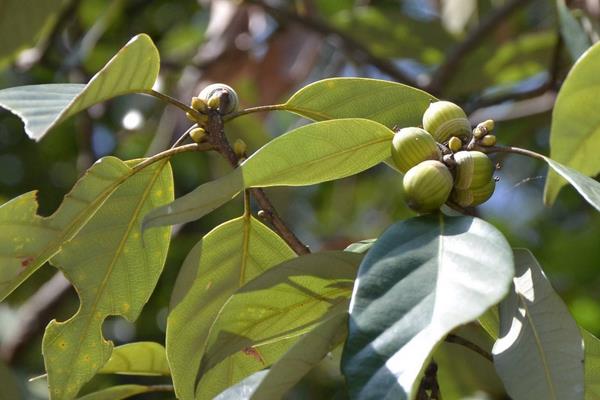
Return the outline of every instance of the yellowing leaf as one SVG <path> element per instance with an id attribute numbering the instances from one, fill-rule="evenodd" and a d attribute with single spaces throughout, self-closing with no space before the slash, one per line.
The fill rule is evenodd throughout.
<path id="1" fill-rule="evenodd" d="M 109 359 L 114 345 L 103 338 L 101 329 L 104 319 L 110 315 L 122 315 L 130 321 L 135 320 L 152 292 L 162 270 L 170 238 L 170 229 L 160 229 L 147 233 L 143 239 L 140 228 L 142 216 L 152 208 L 169 201 L 174 197 L 171 170 L 167 163 L 161 161 L 132 176 L 119 187 L 82 230 L 62 248 L 61 252 L 50 261 L 58 267 L 73 284 L 79 295 L 81 304 L 76 314 L 65 322 L 52 321 L 46 329 L 42 346 L 52 400 L 73 399 L 80 389 Z"/>

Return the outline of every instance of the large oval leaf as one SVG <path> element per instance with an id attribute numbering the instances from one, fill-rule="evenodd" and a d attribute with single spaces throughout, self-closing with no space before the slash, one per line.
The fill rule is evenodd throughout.
<path id="1" fill-rule="evenodd" d="M 479 219 L 470 217 L 447 217 L 440 214 L 414 218 L 395 224 L 381 236 L 367 254 L 361 265 L 350 308 L 349 336 L 345 346 L 342 367 L 352 397 L 364 399 L 414 399 L 422 370 L 434 349 L 447 334 L 458 326 L 476 319 L 492 305 L 500 301 L 507 293 L 514 273 L 512 252 L 503 236 L 491 225 Z"/>
<path id="2" fill-rule="evenodd" d="M 224 304 L 211 328 L 210 335 L 201 367 L 201 375 L 197 388 L 196 399 L 212 399 L 215 395 L 253 373 L 270 365 L 278 359 L 292 346 L 299 336 L 311 330 L 322 321 L 340 313 L 346 313 L 357 269 L 363 255 L 340 251 L 310 254 L 292 259 L 270 269 L 242 287 Z"/>
<path id="3" fill-rule="evenodd" d="M 0 90 L 0 106 L 5 108 L 17 115 L 24 121 L 26 134 L 37 142 L 52 128 L 67 118 L 82 110 L 102 101 L 121 95 L 134 92 L 141 92 L 151 89 L 158 75 L 160 63 L 158 51 L 149 37 L 143 33 L 131 39 L 86 85 L 80 84 L 52 84 L 23 86 Z"/>
<path id="4" fill-rule="evenodd" d="M 114 348 L 110 357 L 106 364 L 97 372 L 108 374 L 140 375 L 144 376 L 163 375 L 170 375 L 165 348 L 160 344 L 153 342 L 134 342 Z"/>
<path id="5" fill-rule="evenodd" d="M 553 113 L 550 140 L 550 157 L 558 162 L 575 169 L 588 176 L 593 176 L 600 173 L 600 157 L 596 154 L 600 146 L 600 116 L 597 111 L 600 106 L 600 98 L 597 94 L 600 89 L 600 75 L 598 71 L 600 64 L 600 44 L 596 44 L 583 54 L 569 73 L 558 94 Z M 552 204 L 566 181 L 550 170 L 545 188 L 544 199 L 547 204 Z"/>
<path id="6" fill-rule="evenodd" d="M 171 303 L 173 308 L 168 317 L 166 343 L 168 359 L 177 396 L 182 400 L 194 399 L 195 384 L 211 327 L 224 303 L 237 289 L 272 266 L 295 256 L 295 254 L 281 238 L 252 216 L 243 216 L 216 227 L 203 238 L 191 251 L 186 258 L 176 284 L 176 298 Z"/>
<path id="7" fill-rule="evenodd" d="M 310 124 L 291 131 L 271 141 L 256 152 L 231 173 L 215 181 L 207 183 L 167 205 L 151 212 L 144 221 L 144 227 L 149 227 L 189 222 L 198 219 L 223 204 L 245 188 L 256 187 L 309 185 L 345 177 L 358 173 L 375 165 L 389 157 L 393 132 L 379 123 L 364 119 L 339 119 Z"/>
<path id="8" fill-rule="evenodd" d="M 112 351 L 112 343 L 105 340 L 102 335 L 102 323 L 108 315 L 121 315 L 131 321 L 136 319 L 153 290 L 163 267 L 170 239 L 170 229 L 162 228 L 146 234 L 142 241 L 141 228 L 141 217 L 149 210 L 173 199 L 173 186 L 171 170 L 168 162 L 159 162 L 132 176 L 119 187 L 78 234 L 63 246 L 62 251 L 51 259 L 51 263 L 60 269 L 72 283 L 79 294 L 81 304 L 77 313 L 66 322 L 51 321 L 45 332 L 42 346 L 52 400 L 74 398 L 80 389 L 108 360 Z"/>
<path id="9" fill-rule="evenodd" d="M 553 290 L 536 260 L 529 251 L 522 249 L 514 249 L 516 275 L 514 281 L 514 289 L 500 305 L 500 335 L 493 348 L 494 362 L 497 371 L 502 380 L 509 395 L 515 400 L 535 399 L 562 400 L 584 400 L 584 357 L 581 334 L 577 325 L 560 298 Z"/>
<path id="10" fill-rule="evenodd" d="M 0 301 L 5 298 L 55 254 L 59 252 L 63 243 L 71 239 L 89 220 L 115 189 L 131 175 L 132 171 L 126 164 L 114 157 L 106 157 L 97 161 L 77 182 L 55 213 L 48 217 L 43 218 L 36 214 L 37 210 L 36 192 L 26 193 L 0 206 Z"/>
<path id="11" fill-rule="evenodd" d="M 600 400 L 600 339 L 599 339 L 587 331 L 582 329 L 582 335 L 584 343 L 585 367 L 585 400 Z"/>
<path id="12" fill-rule="evenodd" d="M 342 118 L 364 118 L 379 122 L 391 128 L 396 125 L 400 127 L 417 126 L 421 124 L 423 114 L 431 102 L 436 100 L 433 96 L 421 90 L 405 85 L 389 81 L 361 78 L 332 78 L 315 82 L 299 90 L 284 104 L 284 109 L 288 110 L 310 119 L 319 121 Z"/>
<path id="13" fill-rule="evenodd" d="M 565 166 L 549 158 L 545 157 L 545 159 L 549 166 L 559 175 L 572 185 L 588 203 L 600 211 L 600 182 L 597 181 L 589 177 L 584 175 L 573 169 Z"/>

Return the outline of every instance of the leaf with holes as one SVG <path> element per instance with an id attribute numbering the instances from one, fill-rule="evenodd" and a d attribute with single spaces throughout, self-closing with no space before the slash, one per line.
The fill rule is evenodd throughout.
<path id="1" fill-rule="evenodd" d="M 170 375 L 165 348 L 160 344 L 153 342 L 134 342 L 114 348 L 110 358 L 104 366 L 97 372 L 107 374 L 114 374 L 150 376 L 159 375 Z"/>
<path id="2" fill-rule="evenodd" d="M 22 86 L 0 90 L 0 106 L 5 108 L 17 115 L 24 121 L 26 133 L 29 137 L 38 141 L 52 128 L 74 114 L 95 104 L 123 94 L 147 91 L 151 89 L 158 75 L 159 67 L 159 54 L 151 39 L 146 34 L 140 34 L 131 39 L 87 84 L 53 84 Z"/>
<path id="3" fill-rule="evenodd" d="M 292 346 L 299 336 L 310 331 L 322 321 L 340 313 L 346 313 L 357 269 L 363 255 L 341 251 L 333 251 L 305 255 L 284 262 L 268 270 L 236 291 L 224 305 L 212 324 L 200 370 L 200 377 L 196 390 L 196 399 L 210 399 L 227 388 L 253 373 L 270 365 L 277 360 Z"/>
<path id="4" fill-rule="evenodd" d="M 76 314 L 65 322 L 51 321 L 45 331 L 42 347 L 48 378 L 51 399 L 56 400 L 74 398 L 80 389 L 110 359 L 113 344 L 103 339 L 101 327 L 104 320 L 108 315 L 122 315 L 130 321 L 135 320 L 152 292 L 163 267 L 170 238 L 170 229 L 161 228 L 141 236 L 141 217 L 149 210 L 173 199 L 173 186 L 171 170 L 167 162 L 159 162 L 148 167 L 131 177 L 119 187 L 81 231 L 62 248 L 61 252 L 51 259 L 51 263 L 61 270 L 73 284 L 79 295 L 81 304 Z"/>
<path id="5" fill-rule="evenodd" d="M 114 157 L 104 157 L 95 163 L 78 181 L 57 210 L 49 217 L 41 217 L 36 214 L 38 205 L 35 192 L 26 193 L 0 206 L 0 277 L 0 301 L 4 299 L 55 254 L 59 252 L 63 243 L 71 239 L 89 220 L 115 189 L 131 175 L 132 171 L 126 164 Z"/>
<path id="6" fill-rule="evenodd" d="M 557 97 L 553 112 L 550 139 L 550 158 L 587 176 L 594 176 L 600 173 L 600 159 L 596 152 L 600 145 L 600 116 L 597 111 L 600 106 L 600 97 L 596 95 L 600 89 L 600 75 L 597 71 L 600 64 L 600 44 L 596 44 L 583 54 L 570 71 L 561 88 Z M 547 204 L 552 204 L 563 186 L 567 183 L 556 171 L 549 171 L 545 188 L 544 199 Z"/>
<path id="7" fill-rule="evenodd" d="M 297 92 L 283 105 L 284 109 L 316 121 L 344 118 L 363 118 L 376 121 L 390 128 L 397 126 L 402 127 L 417 126 L 421 124 L 423 114 L 431 102 L 437 100 L 433 96 L 421 90 L 402 84 L 383 80 L 360 78 L 333 78 L 318 81 L 304 87 Z"/>
<path id="8" fill-rule="evenodd" d="M 180 272 L 173 291 L 174 297 L 171 301 L 171 310 L 167 322 L 166 345 L 168 358 L 177 397 L 184 400 L 194 399 L 195 384 L 211 327 L 222 306 L 237 289 L 269 268 L 295 256 L 293 252 L 283 240 L 254 217 L 242 216 L 218 226 L 206 235 L 190 252 L 186 258 Z"/>
<path id="9" fill-rule="evenodd" d="M 245 188 L 277 186 L 297 186 L 310 185 L 353 175 L 372 167 L 390 156 L 391 142 L 394 132 L 379 123 L 363 119 L 340 119 L 311 124 L 298 128 L 272 140 L 252 155 L 231 173 L 215 181 L 204 184 L 193 191 L 177 199 L 172 203 L 151 212 L 144 221 L 144 227 L 167 225 L 189 222 L 198 219 L 223 204 Z"/>
<path id="10" fill-rule="evenodd" d="M 516 400 L 524 399 L 573 400 L 584 398 L 583 384 L 584 380 L 583 353 L 582 338 L 578 327 L 569 312 L 566 306 L 552 288 L 536 260 L 528 250 L 514 249 L 516 273 L 513 290 L 499 306 L 500 320 L 500 335 L 493 348 L 494 364 L 498 373 L 502 380 L 509 395 Z"/>
<path id="11" fill-rule="evenodd" d="M 491 225 L 479 219 L 470 217 L 448 217 L 440 214 L 414 218 L 392 225 L 375 243 L 365 257 L 360 267 L 350 307 L 349 331 L 342 360 L 342 369 L 347 381 L 350 395 L 354 398 L 385 398 L 414 399 L 418 382 L 431 354 L 446 335 L 460 325 L 475 320 L 507 294 L 514 273 L 512 252 L 503 236 Z"/>

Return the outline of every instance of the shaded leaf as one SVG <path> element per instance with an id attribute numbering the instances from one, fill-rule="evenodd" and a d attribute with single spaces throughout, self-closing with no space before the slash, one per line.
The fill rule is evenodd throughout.
<path id="1" fill-rule="evenodd" d="M 600 97 L 596 96 L 600 88 L 600 75 L 598 71 L 600 64 L 600 44 L 596 44 L 583 54 L 570 71 L 561 88 L 557 97 L 553 112 L 550 139 L 550 158 L 566 166 L 575 169 L 584 175 L 593 176 L 600 173 L 600 159 L 597 155 L 597 150 L 600 146 L 600 116 L 597 111 L 600 106 Z M 549 171 L 545 187 L 544 202 L 552 205 L 560 190 L 567 182 L 558 175 L 563 175 L 560 170 L 555 172 Z"/>
<path id="2" fill-rule="evenodd" d="M 390 156 L 391 140 L 394 132 L 379 123 L 363 119 L 339 119 L 311 124 L 296 129 L 274 139 L 252 155 L 231 173 L 215 181 L 209 182 L 169 204 L 151 212 L 144 221 L 144 228 L 148 227 L 183 223 L 198 219 L 223 204 L 245 188 L 256 187 L 309 185 L 350 176 L 372 167 Z"/>
<path id="3" fill-rule="evenodd" d="M 166 391 L 166 388 L 159 387 L 128 384 L 129 385 L 121 385 L 112 387 L 88 394 L 77 399 L 79 400 L 121 400 L 140 394 L 161 391 Z"/>
<path id="4" fill-rule="evenodd" d="M 159 65 L 159 54 L 151 39 L 146 34 L 140 34 L 131 39 L 86 85 L 80 84 L 52 84 L 23 86 L 0 90 L 0 106 L 5 108 L 17 115 L 24 121 L 26 133 L 29 137 L 38 141 L 52 128 L 69 117 L 86 108 L 103 101 L 121 95 L 136 92 L 141 92 L 151 89 L 158 75 Z"/>
<path id="5" fill-rule="evenodd" d="M 341 313 L 346 313 L 357 269 L 363 256 L 358 254 L 340 251 L 309 254 L 288 260 L 270 269 L 243 286 L 224 304 L 211 328 L 205 354 L 201 366 L 201 374 L 196 393 L 196 399 L 211 399 L 217 394 L 251 374 L 270 365 L 281 357 L 301 335 L 312 330 L 319 322 Z"/>
<path id="6" fill-rule="evenodd" d="M 108 362 L 97 372 L 108 374 L 141 375 L 170 375 L 165 348 L 160 344 L 153 342 L 134 342 L 114 348 Z"/>
<path id="7" fill-rule="evenodd" d="M 582 339 L 578 328 L 565 305 L 552 288 L 536 260 L 528 250 L 514 249 L 516 272 L 513 291 L 509 295 L 499 306 L 500 320 L 500 335 L 493 348 L 494 364 L 498 373 L 502 380 L 509 395 L 515 400 L 536 398 L 554 400 L 584 399 L 583 385 L 584 377 Z"/>
<path id="8" fill-rule="evenodd" d="M 293 252 L 282 239 L 252 216 L 242 216 L 218 226 L 206 235 L 190 252 L 185 260 L 175 285 L 174 298 L 171 302 L 172 309 L 167 320 L 166 344 L 168 359 L 177 396 L 183 400 L 194 399 L 195 384 L 211 327 L 217 317 L 222 306 L 237 289 L 272 266 L 295 256 Z"/>
<path id="9" fill-rule="evenodd" d="M 151 294 L 162 270 L 170 239 L 170 229 L 159 229 L 141 236 L 141 217 L 149 210 L 173 199 L 173 184 L 170 166 L 165 162 L 159 162 L 148 167 L 130 178 L 119 187 L 78 234 L 62 247 L 62 251 L 51 259 L 51 263 L 61 270 L 72 283 L 79 294 L 81 305 L 76 314 L 65 322 L 51 321 L 45 331 L 42 347 L 52 400 L 73 398 L 79 390 L 109 359 L 113 347 L 112 343 L 103 339 L 101 326 L 105 318 L 110 315 L 120 315 L 131 321 L 135 320 Z"/>
<path id="10" fill-rule="evenodd" d="M 0 283 L 0 301 L 5 298 L 55 254 L 59 252 L 63 243 L 69 240 L 83 227 L 115 189 L 131 175 L 132 171 L 126 164 L 114 157 L 104 157 L 96 162 L 78 181 L 57 210 L 50 216 L 45 218 L 36 214 L 38 205 L 35 192 L 26 193 L 0 206 Z"/>
<path id="11" fill-rule="evenodd" d="M 545 158 L 546 161 L 551 168 L 570 183 L 588 203 L 600 211 L 600 182 L 586 176 L 571 168 L 565 166 L 549 158 Z M 551 179 L 550 173 L 547 180 Z M 546 194 L 550 192 L 547 189 Z M 549 189 L 551 191 L 554 189 Z"/>
<path id="12" fill-rule="evenodd" d="M 582 329 L 581 331 L 584 343 L 585 367 L 585 400 L 600 400 L 600 340 L 586 330 Z"/>
<path id="13" fill-rule="evenodd" d="M 347 313 L 340 313 L 323 322 L 305 335 L 271 367 L 268 374 L 264 377 L 253 393 L 251 399 L 256 400 L 262 399 L 267 400 L 281 398 L 311 370 L 320 363 L 327 354 L 343 341 L 347 334 Z"/>
<path id="14" fill-rule="evenodd" d="M 503 236 L 491 225 L 479 219 L 470 217 L 449 217 L 440 214 L 414 218 L 394 224 L 380 237 L 362 262 L 350 306 L 349 336 L 345 346 L 342 367 L 352 398 L 388 398 L 413 399 L 422 370 L 439 342 L 456 327 L 478 318 L 491 306 L 501 300 L 507 293 L 514 273 L 512 252 Z"/>
<path id="15" fill-rule="evenodd" d="M 0 382 L 2 383 L 2 387 L 0 391 L 0 400 L 19 400 L 23 398 L 21 394 L 17 380 L 10 368 L 0 359 Z"/>
<path id="16" fill-rule="evenodd" d="M 417 126 L 421 124 L 423 114 L 431 102 L 436 100 L 433 96 L 421 90 L 405 85 L 388 81 L 363 78 L 332 78 L 315 82 L 302 88 L 291 97 L 284 105 L 284 109 L 298 114 L 309 119 L 320 121 L 339 118 L 363 118 L 376 121 L 390 128 L 396 125 L 400 127 Z"/>
<path id="17" fill-rule="evenodd" d="M 38 38 L 48 31 L 48 27 L 52 24 L 54 19 L 60 10 L 60 5 L 66 2 L 62 0 L 46 0 L 42 1 L 34 0 L 3 0 L 0 4 L 0 65 L 9 58 L 22 49 L 33 46 Z"/>
<path id="18" fill-rule="evenodd" d="M 575 61 L 590 47 L 592 43 L 580 24 L 566 5 L 564 0 L 556 0 L 561 35 L 566 44 L 565 47 L 570 54 L 573 61 Z"/>

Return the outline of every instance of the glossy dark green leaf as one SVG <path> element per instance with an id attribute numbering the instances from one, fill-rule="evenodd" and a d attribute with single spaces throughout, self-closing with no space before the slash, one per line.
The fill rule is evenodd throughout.
<path id="1" fill-rule="evenodd" d="M 223 204 L 245 188 L 277 186 L 297 186 L 310 185 L 354 175 L 375 165 L 389 157 L 393 131 L 380 124 L 371 120 L 353 118 L 319 122 L 301 127 L 274 139 L 253 154 L 231 173 L 215 181 L 207 183 L 167 205 L 151 212 L 144 221 L 144 226 L 148 227 L 183 223 L 198 219 Z"/>
<path id="2" fill-rule="evenodd" d="M 341 118 L 363 118 L 373 120 L 391 128 L 396 125 L 400 127 L 417 126 L 421 124 L 423 114 L 431 102 L 436 100 L 433 96 L 421 90 L 405 85 L 389 81 L 361 78 L 332 78 L 315 82 L 302 88 L 291 97 L 284 105 L 284 109 L 316 121 Z"/>
<path id="3" fill-rule="evenodd" d="M 597 150 L 600 146 L 600 116 L 597 111 L 600 106 L 600 98 L 597 94 L 600 89 L 600 75 L 598 71 L 600 64 L 600 44 L 596 44 L 584 53 L 570 71 L 561 88 L 557 97 L 553 112 L 550 139 L 550 158 L 587 176 L 594 176 L 600 173 L 600 158 L 597 154 Z M 549 171 L 545 188 L 544 199 L 547 204 L 552 204 L 563 186 L 567 183 L 564 178 L 570 181 L 566 176 L 560 177 L 562 171 Z"/>
<path id="4" fill-rule="evenodd" d="M 562 400 L 584 400 L 584 354 L 582 338 L 578 327 L 565 305 L 552 288 L 536 260 L 528 250 L 514 249 L 516 273 L 513 290 L 499 306 L 500 318 L 500 335 L 493 348 L 494 364 L 511 398 L 515 400 L 535 399 Z"/>
<path id="5" fill-rule="evenodd" d="M 163 268 L 170 240 L 170 228 L 162 228 L 145 234 L 142 240 L 141 223 L 142 216 L 151 209 L 173 199 L 173 179 L 169 164 L 163 161 L 154 164 L 133 175 L 120 186 L 81 230 L 51 259 L 51 263 L 61 270 L 73 285 L 79 295 L 81 304 L 77 312 L 65 322 L 51 321 L 46 328 L 42 343 L 42 349 L 52 400 L 73 399 L 82 386 L 98 372 L 111 356 L 113 346 L 112 342 L 105 340 L 102 333 L 102 325 L 106 317 L 119 314 L 133 323 L 152 293 Z"/>
<path id="6" fill-rule="evenodd" d="M 136 92 L 141 92 L 151 89 L 158 75 L 160 63 L 158 51 L 149 37 L 143 33 L 131 39 L 86 85 L 80 84 L 52 84 L 23 86 L 0 90 L 0 107 L 4 107 L 20 117 L 24 121 L 26 133 L 29 137 L 38 141 L 52 128 L 69 117 L 84 109 L 102 101 L 121 95 Z"/>
<path id="7" fill-rule="evenodd" d="M 98 373 L 113 374 L 152 376 L 155 375 L 170 375 L 165 348 L 160 344 L 153 342 L 135 342 L 113 348 L 110 358 Z"/>
<path id="8" fill-rule="evenodd" d="M 210 232 L 190 251 L 182 267 L 175 286 L 174 297 L 171 301 L 172 308 L 167 321 L 166 345 L 169 364 L 177 396 L 183 400 L 194 399 L 196 380 L 205 351 L 211 329 L 223 305 L 236 290 L 271 267 L 296 255 L 280 237 L 252 216 L 242 216 L 218 226 Z M 219 390 L 214 395 L 223 391 Z"/>
<path id="9" fill-rule="evenodd" d="M 503 236 L 491 225 L 479 219 L 470 217 L 449 217 L 439 214 L 414 218 L 397 223 L 384 232 L 367 254 L 361 265 L 350 308 L 349 336 L 345 346 L 342 367 L 352 398 L 378 398 L 414 399 L 422 371 L 437 345 L 450 332 L 460 325 L 475 320 L 507 294 L 514 273 L 512 252 Z"/>
<path id="10" fill-rule="evenodd" d="M 353 284 L 362 255 L 341 251 L 315 253 L 291 259 L 272 268 L 241 287 L 224 305 L 212 326 L 201 368 L 201 374 L 196 393 L 196 399 L 211 399 L 217 394 L 255 372 L 270 365 L 281 357 L 301 335 L 310 331 L 322 321 L 347 310 Z"/>
<path id="11" fill-rule="evenodd" d="M 54 255 L 59 252 L 63 243 L 73 238 L 103 204 L 119 185 L 123 183 L 132 173 L 132 169 L 116 157 L 104 157 L 96 162 L 78 181 L 57 210 L 49 218 L 37 215 L 37 192 L 26 193 L 0 206 L 0 301 L 4 299 Z"/>

